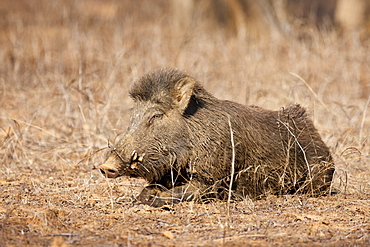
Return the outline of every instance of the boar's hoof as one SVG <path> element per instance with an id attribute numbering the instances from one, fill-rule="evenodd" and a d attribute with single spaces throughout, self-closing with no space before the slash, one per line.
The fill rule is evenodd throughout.
<path id="1" fill-rule="evenodd" d="M 161 186 L 155 185 L 151 185 L 144 188 L 137 198 L 138 203 L 140 203 L 148 205 L 155 207 L 161 207 L 167 205 L 175 204 L 180 202 L 181 200 L 175 197 L 172 197 L 170 192 L 166 189 L 165 188 L 161 188 Z"/>
<path id="2" fill-rule="evenodd" d="M 105 177 L 110 178 L 117 178 L 119 176 L 119 172 L 116 168 L 111 166 L 108 164 L 104 164 L 99 167 L 100 169 L 100 170 Z"/>

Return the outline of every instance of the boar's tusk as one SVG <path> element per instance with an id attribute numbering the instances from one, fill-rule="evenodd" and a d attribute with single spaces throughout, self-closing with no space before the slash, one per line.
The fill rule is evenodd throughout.
<path id="1" fill-rule="evenodd" d="M 135 164 L 131 164 L 130 168 L 134 170 L 135 169 L 137 169 L 137 163 L 133 163 Z"/>
<path id="2" fill-rule="evenodd" d="M 131 159 L 132 161 L 136 161 L 138 156 L 136 150 L 134 150 L 131 155 Z"/>
<path id="3" fill-rule="evenodd" d="M 143 153 L 139 158 L 138 156 L 138 161 L 141 162 L 142 162 L 146 154 L 147 153 Z"/>

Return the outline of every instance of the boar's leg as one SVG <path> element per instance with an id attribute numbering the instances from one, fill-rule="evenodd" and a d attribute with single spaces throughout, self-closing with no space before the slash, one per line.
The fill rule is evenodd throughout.
<path id="1" fill-rule="evenodd" d="M 193 184 L 187 183 L 187 184 L 169 189 L 164 188 L 162 185 L 150 185 L 144 188 L 141 192 L 137 198 L 138 202 L 149 205 L 155 207 L 160 207 L 165 205 L 169 205 L 176 204 L 181 202 L 195 200 L 199 197 L 201 191 L 200 187 Z"/>

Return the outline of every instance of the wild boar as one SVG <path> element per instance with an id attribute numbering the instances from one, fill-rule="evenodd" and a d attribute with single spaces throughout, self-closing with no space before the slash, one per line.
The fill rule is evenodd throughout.
<path id="1" fill-rule="evenodd" d="M 202 201 L 214 198 L 229 199 L 231 193 L 233 200 L 242 199 L 247 197 L 255 199 L 262 198 L 266 195 L 299 194 L 320 195 L 328 193 L 334 172 L 333 160 L 328 148 L 322 140 L 312 121 L 308 118 L 305 109 L 298 105 L 291 105 L 276 111 L 267 110 L 256 106 L 246 106 L 230 101 L 218 99 L 206 91 L 199 82 L 182 71 L 167 68 L 148 73 L 133 84 L 130 94 L 135 103 L 131 117 L 131 123 L 123 139 L 111 149 L 106 162 L 98 167 L 107 178 L 115 178 L 120 176 L 139 177 L 146 179 L 149 184 L 138 197 L 139 202 L 155 206 L 192 200 Z"/>

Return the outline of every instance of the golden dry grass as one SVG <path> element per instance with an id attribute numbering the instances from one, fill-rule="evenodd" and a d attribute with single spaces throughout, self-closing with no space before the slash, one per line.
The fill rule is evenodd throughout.
<path id="1" fill-rule="evenodd" d="M 303 246 L 370 245 L 370 108 L 370 42 L 353 33 L 345 37 L 329 31 L 306 27 L 304 39 L 298 39 L 294 34 L 269 36 L 256 42 L 245 37 L 226 37 L 224 32 L 197 17 L 202 11 L 196 12 L 193 17 L 197 22 L 182 23 L 171 15 L 172 10 L 166 1 L 61 1 L 20 0 L 16 1 L 0 1 L 0 195 L 0 246 L 59 246 L 72 245 L 119 246 L 183 246 L 298 245 Z M 145 183 L 139 180 L 125 178 L 106 180 L 95 167 L 104 159 L 104 152 L 96 152 L 106 147 L 108 138 L 112 142 L 127 128 L 129 108 L 133 105 L 127 94 L 130 84 L 143 73 L 163 66 L 183 69 L 202 82 L 207 89 L 218 97 L 274 109 L 296 102 L 308 108 L 320 133 L 331 150 L 336 161 L 336 172 L 333 186 L 340 194 L 319 198 L 293 197 L 270 197 L 265 200 L 231 203 L 229 209 L 224 201 L 207 204 L 181 203 L 170 210 L 156 209 L 132 204 L 132 200 Z"/>

